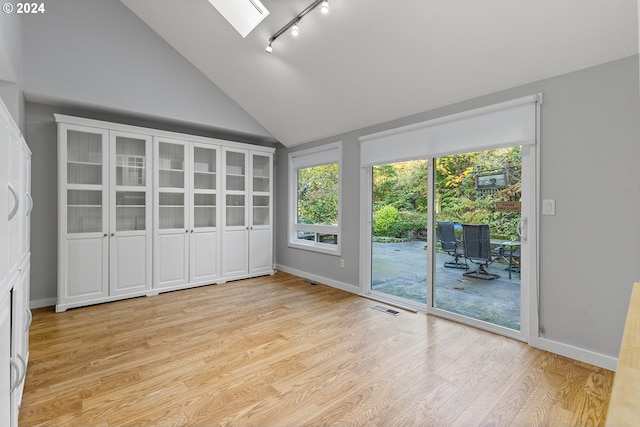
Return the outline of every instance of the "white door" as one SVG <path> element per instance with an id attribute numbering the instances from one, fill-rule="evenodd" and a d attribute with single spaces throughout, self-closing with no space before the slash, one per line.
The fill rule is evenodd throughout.
<path id="1" fill-rule="evenodd" d="M 108 132 L 100 129 L 65 126 L 60 127 L 62 138 L 66 143 L 60 145 L 59 153 L 60 163 L 67 170 L 59 174 L 60 184 L 59 204 L 61 208 L 59 216 L 60 246 L 59 251 L 63 254 L 64 262 L 59 264 L 59 285 L 58 294 L 59 304 L 88 301 L 108 296 L 109 231 L 108 190 L 107 192 L 109 163 Z"/>
<path id="2" fill-rule="evenodd" d="M 188 258 L 189 244 L 189 220 L 188 215 L 189 195 L 186 190 L 188 181 L 188 172 L 186 168 L 188 164 L 188 154 L 186 142 L 182 141 L 157 138 L 154 144 L 155 171 L 154 214 L 154 288 L 160 289 L 177 288 L 189 282 L 189 262 Z"/>
<path id="3" fill-rule="evenodd" d="M 248 240 L 249 236 L 248 213 L 248 193 L 247 170 L 248 162 L 246 150 L 225 149 L 224 175 L 225 207 L 223 215 L 224 227 L 222 261 L 222 270 L 224 278 L 241 276 L 248 274 Z"/>
<path id="4" fill-rule="evenodd" d="M 30 236 L 31 214 L 33 207 L 33 200 L 31 194 L 31 153 L 25 142 L 22 140 L 22 191 L 24 203 L 23 212 L 23 228 L 21 235 L 23 240 L 22 245 L 22 255 L 23 259 L 30 251 Z"/>
<path id="5" fill-rule="evenodd" d="M 220 275 L 219 270 L 219 236 L 218 227 L 219 223 L 218 194 L 220 177 L 219 170 L 219 150 L 217 146 L 193 143 L 192 148 L 191 179 L 190 186 L 193 195 L 190 213 L 191 228 L 190 233 L 190 277 L 191 283 L 214 283 Z"/>
<path id="6" fill-rule="evenodd" d="M 10 127 L 9 152 L 9 180 L 8 187 L 11 194 L 9 210 L 10 208 L 9 233 L 9 275 L 18 270 L 22 257 L 21 245 L 22 241 L 21 232 L 21 224 L 24 201 L 23 198 L 21 180 L 22 150 L 20 137 L 14 129 Z"/>
<path id="7" fill-rule="evenodd" d="M 250 184 L 251 188 L 250 230 L 249 239 L 249 272 L 253 274 L 273 271 L 272 224 L 272 161 L 270 155 L 252 153 L 250 166 L 251 176 Z"/>
<path id="8" fill-rule="evenodd" d="M 10 314 L 11 310 L 10 293 L 4 295 L 0 296 L 0 427 L 10 427 L 11 413 L 11 406 L 10 389 L 13 379 L 16 374 L 18 368 L 15 362 L 10 360 L 11 324 Z"/>
<path id="9" fill-rule="evenodd" d="M 9 172 L 8 168 L 9 162 L 9 137 L 10 139 L 8 117 L 4 116 L 3 106 L 0 99 L 0 216 L 0 247 L 0 280 L 8 275 L 9 258 L 8 253 L 9 249 L 8 238 L 9 231 L 7 218 L 11 213 L 14 203 L 13 196 L 9 191 Z"/>
<path id="10" fill-rule="evenodd" d="M 150 167 L 151 137 L 111 131 L 110 140 L 111 170 L 110 181 L 110 295 L 122 295 L 139 293 L 151 289 L 151 205 L 151 171 Z"/>

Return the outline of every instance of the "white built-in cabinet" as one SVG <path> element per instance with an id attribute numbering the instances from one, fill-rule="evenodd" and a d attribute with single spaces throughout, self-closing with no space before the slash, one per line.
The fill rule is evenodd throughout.
<path id="1" fill-rule="evenodd" d="M 219 242 L 218 224 L 219 152 L 220 146 L 158 137 L 154 141 L 155 156 L 157 160 L 155 164 L 154 253 L 154 289 L 178 289 L 187 286 L 216 283 L 219 278 Z"/>
<path id="2" fill-rule="evenodd" d="M 29 308 L 30 280 L 30 219 L 33 202 L 30 191 L 31 187 L 31 153 L 17 126 L 0 100 L 0 427 L 17 427 L 19 412 L 29 356 L 29 329 L 31 322 L 31 312 Z"/>
<path id="3" fill-rule="evenodd" d="M 89 303 L 104 302 L 120 298 L 146 294 L 151 288 L 151 256 L 152 252 L 151 211 L 151 171 L 148 165 L 151 154 L 151 136 L 80 126 L 61 124 L 59 128 L 59 189 L 58 310 Z"/>
<path id="4" fill-rule="evenodd" d="M 256 153 L 249 150 L 226 148 L 224 152 L 224 173 L 225 207 L 223 219 L 224 228 L 223 235 L 223 277 L 229 280 L 246 275 L 269 274 L 272 270 L 272 252 L 264 249 L 271 245 L 272 215 L 272 156 L 267 153 Z"/>
<path id="5" fill-rule="evenodd" d="M 272 181 L 274 148 L 264 147 L 55 114 L 58 125 L 59 195 L 58 312 L 73 307 L 191 287 L 212 284 L 273 273 Z"/>

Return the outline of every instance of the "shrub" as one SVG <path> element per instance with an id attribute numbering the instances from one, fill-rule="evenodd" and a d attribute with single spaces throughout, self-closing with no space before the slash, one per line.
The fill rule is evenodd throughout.
<path id="1" fill-rule="evenodd" d="M 398 218 L 398 212 L 396 208 L 390 205 L 384 206 L 375 213 L 374 226 L 374 234 L 380 236 L 388 236 L 390 229 L 393 224 Z"/>
<path id="2" fill-rule="evenodd" d="M 399 238 L 407 238 L 410 231 L 415 233 L 410 237 L 414 238 L 417 237 L 415 232 L 426 229 L 426 220 L 421 221 L 419 220 L 398 220 L 393 223 L 389 228 L 388 235 Z"/>

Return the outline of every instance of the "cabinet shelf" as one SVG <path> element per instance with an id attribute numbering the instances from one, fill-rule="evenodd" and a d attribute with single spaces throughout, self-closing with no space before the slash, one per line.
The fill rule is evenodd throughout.
<path id="1" fill-rule="evenodd" d="M 78 165 L 97 166 L 102 166 L 102 162 L 82 161 L 73 160 L 69 160 L 68 159 L 67 164 L 72 165 Z"/>

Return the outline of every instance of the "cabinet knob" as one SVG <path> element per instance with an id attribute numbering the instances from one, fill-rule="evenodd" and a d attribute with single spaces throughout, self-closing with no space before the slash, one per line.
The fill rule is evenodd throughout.
<path id="1" fill-rule="evenodd" d="M 115 233 L 111 233 L 111 237 L 114 237 L 115 235 Z"/>
<path id="2" fill-rule="evenodd" d="M 192 229 L 191 232 L 192 234 L 194 231 L 194 229 Z"/>
<path id="3" fill-rule="evenodd" d="M 189 231 L 190 230 L 185 230 L 185 233 L 188 233 Z"/>
<path id="4" fill-rule="evenodd" d="M 103 237 L 107 237 L 107 233 L 106 232 L 103 236 Z"/>

